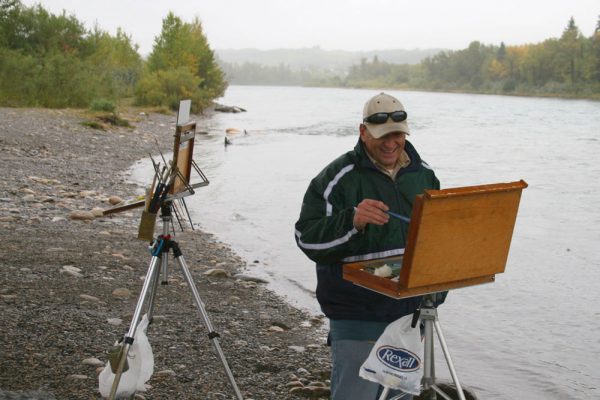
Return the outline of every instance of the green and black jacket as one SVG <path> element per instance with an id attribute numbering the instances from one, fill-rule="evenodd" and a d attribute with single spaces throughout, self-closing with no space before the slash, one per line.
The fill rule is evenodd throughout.
<path id="1" fill-rule="evenodd" d="M 355 148 L 336 159 L 321 171 L 311 182 L 304 197 L 299 219 L 295 225 L 295 236 L 298 246 L 311 260 L 315 261 L 318 280 L 316 294 L 322 310 L 326 316 L 332 319 L 342 319 L 390 322 L 415 311 L 420 301 L 420 297 L 397 300 L 357 286 L 342 278 L 342 263 L 370 260 L 403 254 L 407 237 L 408 223 L 392 217 L 384 226 L 368 225 L 361 233 L 353 227 L 354 207 L 367 198 L 383 201 L 392 212 L 410 217 L 415 196 L 423 193 L 425 189 L 439 189 L 439 182 L 431 168 L 422 160 L 410 142 L 406 142 L 405 150 L 412 161 L 407 167 L 400 170 L 394 179 L 380 171 L 369 159 L 360 140 Z"/>

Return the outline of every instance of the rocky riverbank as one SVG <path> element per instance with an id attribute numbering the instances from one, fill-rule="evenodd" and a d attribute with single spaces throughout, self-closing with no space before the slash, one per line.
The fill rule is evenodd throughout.
<path id="1" fill-rule="evenodd" d="M 99 399 L 98 380 L 109 347 L 127 331 L 150 260 L 147 244 L 136 239 L 140 213 L 139 209 L 99 218 L 102 209 L 140 192 L 140 188 L 128 183 L 124 173 L 136 160 L 158 152 L 153 138 L 173 132 L 175 116 L 132 112 L 123 115 L 133 127 L 105 127 L 105 131 L 81 125 L 90 118 L 81 111 L 0 108 L 0 225 L 4 240 L 0 250 L 0 399 L 27 398 L 52 399 Z M 328 398 L 329 356 L 320 318 L 314 318 L 288 305 L 259 282 L 244 275 L 245 263 L 236 253 L 205 232 L 187 231 L 176 235 L 215 330 L 221 334 L 220 343 L 239 387 L 247 399 Z M 136 399 L 235 399 L 219 359 L 214 353 L 196 306 L 176 263 L 172 263 L 168 285 L 160 287 L 156 297 L 155 320 L 147 331 L 155 359 L 155 369 L 147 391 L 136 395 Z M 163 152 L 169 152 L 171 143 L 166 143 Z"/>

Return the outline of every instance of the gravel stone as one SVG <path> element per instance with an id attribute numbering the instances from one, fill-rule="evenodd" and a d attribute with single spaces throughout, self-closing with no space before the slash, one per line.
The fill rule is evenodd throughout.
<path id="1" fill-rule="evenodd" d="M 92 118 L 79 110 L 60 110 L 0 108 L 0 224 L 10 235 L 0 248 L 0 399 L 99 399 L 97 372 L 82 364 L 83 360 L 94 358 L 105 364 L 108 350 L 127 332 L 143 283 L 138 276 L 145 276 L 151 258 L 146 243 L 137 239 L 141 208 L 100 218 L 98 209 L 108 209 L 117 198 L 127 200 L 142 193 L 142 188 L 127 182 L 127 170 L 139 159 L 172 151 L 176 115 L 147 113 L 140 117 L 140 109 L 120 110 L 122 117 L 129 119 L 134 128 L 112 128 L 102 131 L 82 126 L 81 122 Z M 326 334 L 321 319 L 294 308 L 261 284 L 242 280 L 235 274 L 248 274 L 246 263 L 235 252 L 204 231 L 176 231 L 175 238 L 189 263 L 191 273 L 229 366 L 245 399 L 264 400 L 302 398 L 290 393 L 290 375 L 295 373 L 312 382 L 325 382 L 329 377 L 329 349 L 325 346 Z M 135 396 L 139 399 L 235 399 L 220 359 L 216 355 L 189 288 L 179 284 L 186 281 L 173 263 L 167 285 L 159 285 L 155 295 L 154 318 L 147 333 L 155 359 L 155 367 L 146 392 Z M 195 142 L 201 148 L 203 139 L 224 132 L 211 132 L 213 111 L 207 110 L 203 116 L 194 116 L 200 130 L 210 132 Z M 90 213 L 90 219 L 82 221 L 70 219 L 71 210 Z M 210 268 L 223 270 L 227 273 L 218 278 L 202 274 Z M 291 351 L 289 346 L 308 347 L 317 343 L 322 346 L 303 352 Z M 129 297 L 115 297 L 112 292 L 118 288 L 128 289 Z M 282 325 L 292 329 L 274 332 L 268 330 Z M 174 371 L 173 375 L 161 376 L 160 371 Z M 314 396 L 321 388 L 310 391 Z"/>

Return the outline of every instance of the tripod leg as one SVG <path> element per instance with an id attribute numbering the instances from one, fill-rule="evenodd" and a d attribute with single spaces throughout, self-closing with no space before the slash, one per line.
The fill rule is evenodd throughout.
<path id="1" fill-rule="evenodd" d="M 378 400 L 386 400 L 389 392 L 390 391 L 389 387 L 384 387 L 384 388 Z"/>
<path id="2" fill-rule="evenodd" d="M 157 269 L 159 258 L 155 256 L 153 256 L 140 294 L 128 332 L 124 337 L 122 344 L 123 348 L 113 383 L 109 397 L 109 400 L 114 400 L 128 354 L 130 348 L 133 343 L 135 334 L 140 318 L 140 316 L 148 291 L 153 276 L 158 272 Z"/>
<path id="3" fill-rule="evenodd" d="M 435 391 L 430 390 L 435 384 L 434 360 L 433 331 L 433 323 L 431 317 L 425 309 L 420 311 L 424 326 L 424 374 L 422 380 L 424 390 L 429 391 L 427 399 L 430 400 L 436 400 L 436 396 Z"/>
<path id="4" fill-rule="evenodd" d="M 194 299 L 199 310 L 205 326 L 208 331 L 208 336 L 211 340 L 214 348 L 219 357 L 226 372 L 229 381 L 236 395 L 237 399 L 242 400 L 244 399 L 236 383 L 232 373 L 229 367 L 224 354 L 220 346 L 218 339 L 219 334 L 215 332 L 193 280 L 188 267 L 176 242 L 172 242 L 175 258 L 181 268 L 187 283 L 193 294 Z"/>
<path id="5" fill-rule="evenodd" d="M 441 326 L 437 317 L 434 322 L 440 344 L 444 354 L 451 375 L 455 385 L 460 400 L 466 400 L 461 386 L 459 381 L 445 340 Z"/>
<path id="6" fill-rule="evenodd" d="M 170 242 L 170 229 L 172 218 L 171 207 L 165 204 L 161 205 L 161 218 L 163 222 L 163 227 L 162 238 L 166 238 L 167 242 Z M 161 285 L 168 285 L 168 257 L 169 247 L 165 246 L 162 250 L 161 261 L 162 280 Z"/>
<path id="7" fill-rule="evenodd" d="M 155 297 L 158 290 L 158 285 L 160 278 L 160 272 L 159 268 L 156 268 L 152 277 L 152 286 L 151 286 L 147 311 L 149 322 L 152 323 L 154 313 Z"/>
<path id="8" fill-rule="evenodd" d="M 160 260 L 161 258 L 161 273 L 162 279 L 161 284 L 163 285 L 167 285 L 168 283 L 168 248 L 166 252 L 165 250 L 161 255 Z"/>

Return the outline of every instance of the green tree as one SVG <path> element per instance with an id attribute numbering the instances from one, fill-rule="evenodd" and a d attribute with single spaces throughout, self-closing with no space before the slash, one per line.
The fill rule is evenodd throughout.
<path id="1" fill-rule="evenodd" d="M 501 62 L 502 62 L 505 60 L 506 56 L 506 48 L 504 42 L 501 42 L 500 46 L 496 54 L 496 59 Z"/>
<path id="2" fill-rule="evenodd" d="M 142 60 L 137 50 L 137 46 L 133 44 L 130 37 L 118 28 L 115 37 L 96 26 L 89 34 L 87 38 L 86 54 L 85 58 L 90 69 L 94 71 L 93 80 L 98 92 L 97 97 L 116 99 L 123 97 L 133 96 L 135 86 L 142 71 Z"/>
<path id="3" fill-rule="evenodd" d="M 0 0 L 0 47 L 8 47 L 9 38 L 15 30 L 16 24 L 15 25 L 16 16 L 20 13 L 21 9 L 21 5 L 20 1 L 16 0 Z"/>
<path id="4" fill-rule="evenodd" d="M 477 41 L 473 41 L 467 49 L 457 51 L 441 52 L 434 56 L 426 59 L 420 64 L 425 71 L 424 75 L 429 87 L 434 88 L 445 87 L 449 89 L 469 89 L 467 90 L 479 89 L 484 82 L 485 74 L 488 69 L 491 59 L 496 57 L 496 52 L 495 48 L 486 46 Z"/>
<path id="5" fill-rule="evenodd" d="M 86 107 L 93 99 L 101 97 L 114 99 L 132 93 L 134 84 L 141 66 L 141 60 L 135 48 L 128 37 L 119 30 L 115 38 L 97 28 L 89 33 L 77 19 L 64 13 L 57 15 L 51 14 L 40 5 L 25 8 L 18 0 L 0 0 L 0 104 L 16 106 L 71 107 Z"/>
<path id="6" fill-rule="evenodd" d="M 564 77 L 556 72 L 560 65 L 557 66 L 555 59 L 560 45 L 556 39 L 548 39 L 541 44 L 525 46 L 525 50 L 520 56 L 518 62 L 520 79 L 525 83 L 533 87 L 541 87 L 551 81 L 556 81 L 560 82 L 564 81 Z"/>
<path id="7" fill-rule="evenodd" d="M 4 26 L 0 30 L 3 35 L 2 41 L 6 47 L 13 49 L 20 49 L 25 53 L 40 56 L 58 50 L 65 52 L 75 52 L 81 49 L 84 42 L 85 28 L 74 16 L 67 16 L 65 12 L 59 15 L 51 14 L 40 5 L 32 7 L 23 7 L 20 3 L 6 2 L 7 10 L 4 18 L 0 18 L 0 22 Z"/>
<path id="8" fill-rule="evenodd" d="M 571 17 L 560 39 L 560 51 L 559 56 L 561 60 L 561 68 L 570 81 L 571 85 L 575 85 L 578 80 L 579 76 L 577 68 L 578 67 L 577 63 L 581 60 L 581 54 L 582 48 L 581 35 L 577 26 L 576 25 L 573 17 Z"/>
<path id="9" fill-rule="evenodd" d="M 589 70 L 590 71 L 589 76 L 591 80 L 595 82 L 600 83 L 600 17 L 599 15 L 596 27 L 591 38 Z"/>
<path id="10" fill-rule="evenodd" d="M 227 85 L 222 71 L 216 62 L 214 52 L 210 49 L 199 19 L 195 18 L 191 23 L 186 23 L 170 12 L 163 21 L 161 34 L 155 40 L 153 50 L 148 59 L 144 80 L 145 84 L 136 89 L 138 103 L 146 103 L 152 99 L 155 103 L 159 97 L 144 95 L 144 88 L 149 87 L 148 82 L 153 79 L 162 79 L 173 78 L 178 81 L 185 75 L 183 71 L 187 71 L 196 78 L 195 89 L 192 94 L 186 93 L 192 100 L 193 111 L 198 112 L 208 105 L 210 101 L 223 95 Z M 185 85 L 185 91 L 182 87 L 181 99 L 189 89 L 189 85 Z M 163 73 L 170 70 L 180 71 L 173 75 Z M 163 82 L 153 86 L 161 87 L 167 82 Z M 172 107 L 178 104 L 164 104 Z M 170 94 L 167 98 L 177 94 Z"/>

